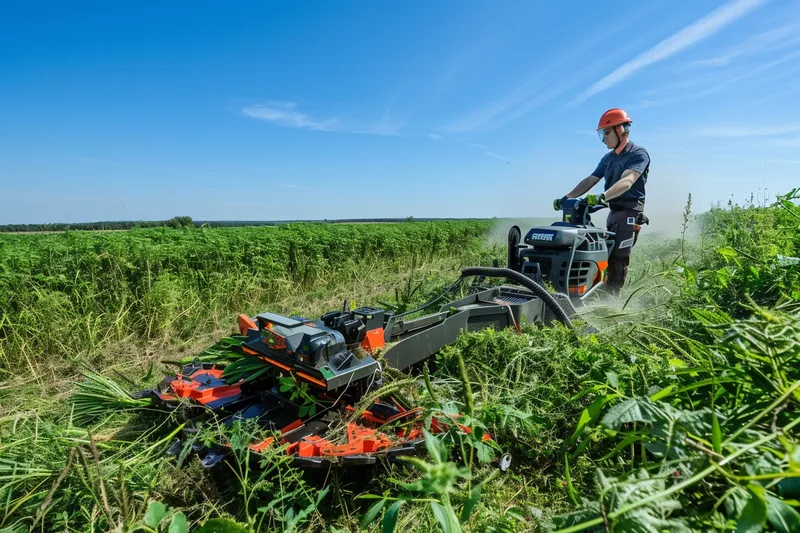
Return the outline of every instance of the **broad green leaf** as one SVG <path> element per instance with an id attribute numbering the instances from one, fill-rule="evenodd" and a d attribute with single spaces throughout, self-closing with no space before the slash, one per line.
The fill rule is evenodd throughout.
<path id="1" fill-rule="evenodd" d="M 683 368 L 687 367 L 687 365 L 683 360 L 676 358 L 670 358 L 668 362 L 672 367 L 679 368 Z"/>
<path id="2" fill-rule="evenodd" d="M 618 389 L 619 387 L 619 381 L 618 376 L 615 372 L 611 371 L 610 371 L 606 373 L 606 377 L 608 381 L 608 382 L 613 388 Z"/>
<path id="3" fill-rule="evenodd" d="M 573 442 L 586 426 L 596 421 L 605 404 L 611 400 L 621 396 L 618 394 L 611 394 L 599 396 L 585 409 L 582 412 L 575 430 L 569 441 Z"/>
<path id="4" fill-rule="evenodd" d="M 432 502 L 431 505 L 434 515 L 445 533 L 461 533 L 461 528 L 453 511 L 449 506 L 445 506 L 437 502 Z"/>
<path id="5" fill-rule="evenodd" d="M 461 524 L 468 522 L 471 514 L 475 506 L 479 500 L 482 492 L 483 483 L 477 483 L 473 488 L 470 494 L 470 498 L 466 500 L 462 509 L 460 520 Z"/>
<path id="6" fill-rule="evenodd" d="M 150 503 L 144 519 L 145 524 L 155 530 L 162 519 L 163 519 L 166 514 L 166 508 L 163 503 L 154 501 Z"/>
<path id="7" fill-rule="evenodd" d="M 602 425 L 610 429 L 617 429 L 625 423 L 642 422 L 651 423 L 656 421 L 657 409 L 649 400 L 638 398 L 629 398 L 622 402 L 611 407 L 601 421 Z"/>
<path id="8" fill-rule="evenodd" d="M 748 487 L 749 499 L 737 521 L 737 526 L 736 533 L 758 533 L 762 530 L 767 518 L 767 505 L 765 499 L 765 490 L 761 485 L 750 484 Z"/>
<path id="9" fill-rule="evenodd" d="M 671 385 L 669 385 L 649 397 L 652 402 L 655 402 L 664 398 L 668 396 L 672 393 L 674 387 Z"/>
<path id="10" fill-rule="evenodd" d="M 446 450 L 443 450 L 444 444 L 432 434 L 423 428 L 423 432 L 425 440 L 425 444 L 428 452 L 431 456 L 436 464 L 440 464 L 444 462 L 446 458 Z"/>
<path id="11" fill-rule="evenodd" d="M 470 441 L 469 444 L 475 449 L 479 462 L 484 464 L 490 462 L 494 459 L 495 455 L 492 447 L 488 445 L 483 442 L 477 441 L 479 442 Z"/>
<path id="12" fill-rule="evenodd" d="M 361 528 L 364 529 L 375 520 L 380 513 L 386 502 L 386 499 L 381 499 L 371 506 L 363 518 L 360 524 Z"/>
<path id="13" fill-rule="evenodd" d="M 172 517 L 170 525 L 167 533 L 188 533 L 188 522 L 186 517 L 183 512 L 176 512 Z"/>
<path id="14" fill-rule="evenodd" d="M 792 533 L 800 531 L 800 514 L 780 499 L 769 495 L 767 497 L 767 518 L 769 522 L 778 533 Z"/>
<path id="15" fill-rule="evenodd" d="M 393 533 L 397 522 L 400 508 L 405 502 L 405 500 L 398 500 L 391 505 L 384 515 L 382 523 L 382 533 Z"/>
<path id="16" fill-rule="evenodd" d="M 722 247 L 717 249 L 717 251 L 726 261 L 738 259 L 738 255 L 739 255 L 737 251 L 730 247 Z"/>

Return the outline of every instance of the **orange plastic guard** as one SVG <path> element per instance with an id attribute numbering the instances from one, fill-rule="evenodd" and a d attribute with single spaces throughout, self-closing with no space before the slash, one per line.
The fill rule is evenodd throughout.
<path id="1" fill-rule="evenodd" d="M 608 261 L 598 261 L 597 263 L 598 271 L 594 279 L 593 284 L 597 284 L 602 280 L 604 276 L 604 272 L 608 266 Z"/>
<path id="2" fill-rule="evenodd" d="M 368 331 L 361 345 L 363 349 L 372 355 L 380 348 L 384 347 L 385 343 L 384 338 L 384 329 L 381 327 Z"/>
<path id="3" fill-rule="evenodd" d="M 583 295 L 586 291 L 586 285 L 580 285 L 578 286 L 570 287 L 569 290 L 570 293 L 575 293 L 581 295 Z"/>
<path id="4" fill-rule="evenodd" d="M 257 330 L 258 329 L 256 325 L 247 315 L 243 314 L 238 314 L 238 322 L 239 330 L 242 335 L 247 335 L 248 329 L 253 329 Z"/>
<path id="5" fill-rule="evenodd" d="M 194 379 L 197 375 L 204 375 L 219 379 L 222 377 L 223 371 L 214 367 L 213 369 L 201 369 L 190 375 L 188 381 L 181 376 L 178 377 L 170 383 L 170 387 L 176 396 L 180 398 L 190 398 L 204 405 L 217 400 L 237 395 L 241 393 L 241 388 L 239 384 L 227 385 L 222 385 L 200 389 L 202 383 Z"/>

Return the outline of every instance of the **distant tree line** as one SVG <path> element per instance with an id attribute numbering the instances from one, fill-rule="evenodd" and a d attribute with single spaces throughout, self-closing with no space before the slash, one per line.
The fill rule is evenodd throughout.
<path id="1" fill-rule="evenodd" d="M 156 221 L 111 221 L 79 223 L 26 224 L 16 224 L 0 225 L 0 232 L 31 232 L 54 231 L 81 230 L 91 231 L 112 230 L 126 230 L 137 228 L 169 227 L 174 228 L 188 227 L 196 225 L 190 216 L 178 216 L 168 220 Z"/>
<path id="2" fill-rule="evenodd" d="M 387 223 L 410 222 L 421 222 L 445 220 L 477 220 L 473 218 L 416 218 L 412 216 L 401 218 L 374 218 L 322 220 L 293 220 L 271 221 L 196 221 L 188 216 L 177 216 L 168 220 L 154 221 L 113 221 L 78 223 L 26 224 L 16 224 L 0 225 L 0 232 L 33 232 L 78 230 L 91 231 L 114 230 L 127 230 L 135 228 L 145 228 L 164 227 L 175 228 L 198 227 L 233 227 L 256 226 L 273 226 L 294 223 L 326 223 L 330 224 L 353 223 Z"/>

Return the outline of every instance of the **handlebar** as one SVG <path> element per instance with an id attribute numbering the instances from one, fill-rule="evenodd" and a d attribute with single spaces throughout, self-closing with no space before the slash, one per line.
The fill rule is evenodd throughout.
<path id="1" fill-rule="evenodd" d="M 586 197 L 581 198 L 572 198 L 561 201 L 559 207 L 563 214 L 563 222 L 566 222 L 579 225 L 587 225 L 591 224 L 591 219 L 589 215 L 607 207 L 607 203 L 592 205 L 588 205 L 588 201 Z"/>

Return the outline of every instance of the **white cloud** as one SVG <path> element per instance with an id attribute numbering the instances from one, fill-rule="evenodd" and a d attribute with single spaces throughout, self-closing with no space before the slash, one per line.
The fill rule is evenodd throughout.
<path id="1" fill-rule="evenodd" d="M 297 104 L 292 102 L 271 102 L 266 104 L 259 104 L 246 107 L 242 110 L 245 114 L 254 118 L 274 123 L 281 126 L 322 131 L 331 131 L 335 130 L 338 122 L 336 119 L 324 120 L 314 119 L 303 113 L 296 111 Z"/>
<path id="2" fill-rule="evenodd" d="M 604 91 L 618 84 L 640 70 L 670 57 L 713 35 L 733 22 L 769 1 L 770 0 L 732 0 L 699 20 L 679 31 L 615 70 L 595 83 L 578 96 L 573 103 L 581 103 L 594 95 Z"/>
<path id="3" fill-rule="evenodd" d="M 371 135 L 398 135 L 401 124 L 393 118 L 388 108 L 379 120 L 371 123 L 356 123 L 336 118 L 324 119 L 313 117 L 297 110 L 297 104 L 293 102 L 285 102 L 277 101 L 264 104 L 258 104 L 245 107 L 242 111 L 245 115 L 280 126 L 294 128 L 330 132 L 338 132 Z"/>

